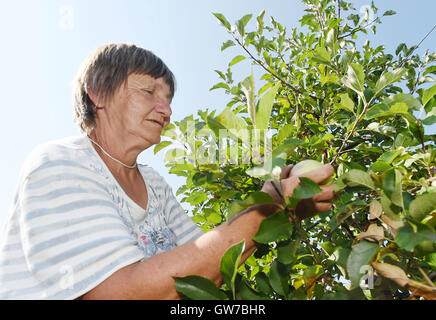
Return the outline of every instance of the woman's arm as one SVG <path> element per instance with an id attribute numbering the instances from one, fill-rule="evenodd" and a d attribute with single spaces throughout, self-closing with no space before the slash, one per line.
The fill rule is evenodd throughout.
<path id="1" fill-rule="evenodd" d="M 230 222 L 225 223 L 203 235 L 196 240 L 151 257 L 141 262 L 137 262 L 120 269 L 96 287 L 81 297 L 83 299 L 178 299 L 179 295 L 175 289 L 173 277 L 180 277 L 190 275 L 199 275 L 212 280 L 219 285 L 222 280 L 219 268 L 221 257 L 229 247 L 245 239 L 245 251 L 242 257 L 248 258 L 256 247 L 253 237 L 257 231 L 260 223 L 267 215 L 265 211 L 272 211 L 272 208 L 265 208 L 265 210 L 259 209 L 247 211 Z"/>
<path id="2" fill-rule="evenodd" d="M 179 296 L 175 288 L 173 277 L 181 277 L 189 275 L 197 275 L 202 276 L 220 284 L 222 279 L 219 267 L 222 256 L 228 248 L 244 239 L 246 248 L 241 260 L 241 264 L 256 250 L 256 244 L 253 238 L 262 220 L 279 209 L 274 205 L 263 205 L 250 208 L 230 221 L 224 223 L 193 241 L 151 257 L 143 261 L 134 263 L 119 270 L 80 298 L 85 299 L 178 299 Z M 330 164 L 303 175 L 318 183 L 330 177 L 334 171 Z M 299 178 L 295 176 L 283 179 L 282 175 L 280 190 L 283 197 L 291 196 L 295 188 L 299 183 Z M 333 185 L 320 192 L 320 202 L 326 204 L 333 196 Z M 262 190 L 271 194 L 274 200 L 281 203 L 282 201 L 269 183 Z M 289 169 L 282 172 L 287 175 Z"/>

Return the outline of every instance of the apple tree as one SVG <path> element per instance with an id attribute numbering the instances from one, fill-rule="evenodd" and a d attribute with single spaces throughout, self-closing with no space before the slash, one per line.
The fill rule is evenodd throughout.
<path id="1" fill-rule="evenodd" d="M 436 53 L 416 54 L 419 45 L 409 47 L 402 42 L 395 49 L 395 54 L 388 54 L 384 45 L 373 47 L 369 41 L 359 41 L 361 36 L 369 32 L 376 33 L 377 24 L 386 23 L 394 11 L 379 12 L 374 3 L 370 7 L 375 15 L 374 20 L 360 16 L 351 2 L 331 0 L 302 0 L 307 7 L 298 28 L 288 29 L 273 17 L 267 21 L 265 10 L 256 15 L 247 14 L 232 25 L 222 13 L 213 13 L 229 37 L 222 45 L 221 51 L 231 47 L 239 48 L 239 54 L 230 58 L 227 70 L 216 70 L 218 81 L 210 90 L 221 90 L 229 99 L 222 112 L 206 109 L 170 125 L 163 133 L 165 139 L 154 148 L 155 153 L 165 148 L 165 160 L 170 172 L 186 178 L 186 184 L 177 190 L 183 201 L 191 206 L 193 220 L 206 232 L 253 205 L 272 201 L 268 195 L 260 191 L 265 181 L 279 180 L 281 168 L 309 158 L 335 166 L 335 200 L 331 210 L 298 222 L 289 218 L 300 201 L 311 197 L 321 190 L 311 179 L 303 179 L 282 210 L 264 220 L 254 238 L 258 244 L 257 251 L 241 265 L 240 260 L 244 242 L 231 246 L 221 259 L 222 286 L 218 288 L 210 281 L 195 275 L 176 279 L 176 289 L 189 299 L 436 299 L 436 135 L 429 132 L 436 122 Z M 235 81 L 233 70 L 245 63 L 248 71 L 242 81 Z"/>

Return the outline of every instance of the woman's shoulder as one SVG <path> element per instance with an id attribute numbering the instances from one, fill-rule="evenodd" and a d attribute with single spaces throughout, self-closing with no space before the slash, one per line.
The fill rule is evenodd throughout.
<path id="1" fill-rule="evenodd" d="M 83 158 L 87 156 L 85 151 L 90 149 L 84 136 L 75 136 L 50 141 L 37 145 L 29 154 L 24 162 L 23 171 L 28 174 L 33 171 L 41 167 L 51 163 L 68 163 L 72 164 L 74 163 L 81 164 L 84 160 Z"/>

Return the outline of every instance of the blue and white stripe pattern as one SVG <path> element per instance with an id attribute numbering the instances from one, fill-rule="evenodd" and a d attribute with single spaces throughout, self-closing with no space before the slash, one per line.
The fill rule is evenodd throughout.
<path id="1" fill-rule="evenodd" d="M 175 198 L 171 188 L 155 170 L 145 165 L 138 165 L 148 190 L 148 206 L 146 211 L 128 197 L 85 136 L 80 136 L 50 142 L 36 148 L 28 158 L 22 170 L 14 202 L 9 215 L 4 235 L 0 244 L 0 299 L 74 299 L 89 291 L 118 270 L 128 265 L 196 239 L 204 233 L 192 221 Z"/>

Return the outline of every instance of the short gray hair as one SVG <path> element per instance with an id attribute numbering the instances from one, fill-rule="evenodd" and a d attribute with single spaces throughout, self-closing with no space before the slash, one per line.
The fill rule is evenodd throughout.
<path id="1" fill-rule="evenodd" d="M 90 53 L 87 58 L 83 61 L 73 82 L 73 104 L 74 110 L 73 119 L 76 124 L 78 124 L 82 132 L 89 134 L 95 127 L 95 118 L 96 106 L 88 95 L 88 87 L 97 94 L 106 102 L 110 100 L 116 91 L 122 84 L 126 84 L 127 77 L 133 73 L 145 74 L 153 77 L 157 79 L 163 77 L 170 88 L 171 99 L 174 95 L 175 89 L 175 77 L 171 71 L 159 57 L 149 50 L 144 48 L 138 47 L 132 44 L 118 44 L 110 43 L 105 45 L 101 46 Z"/>

